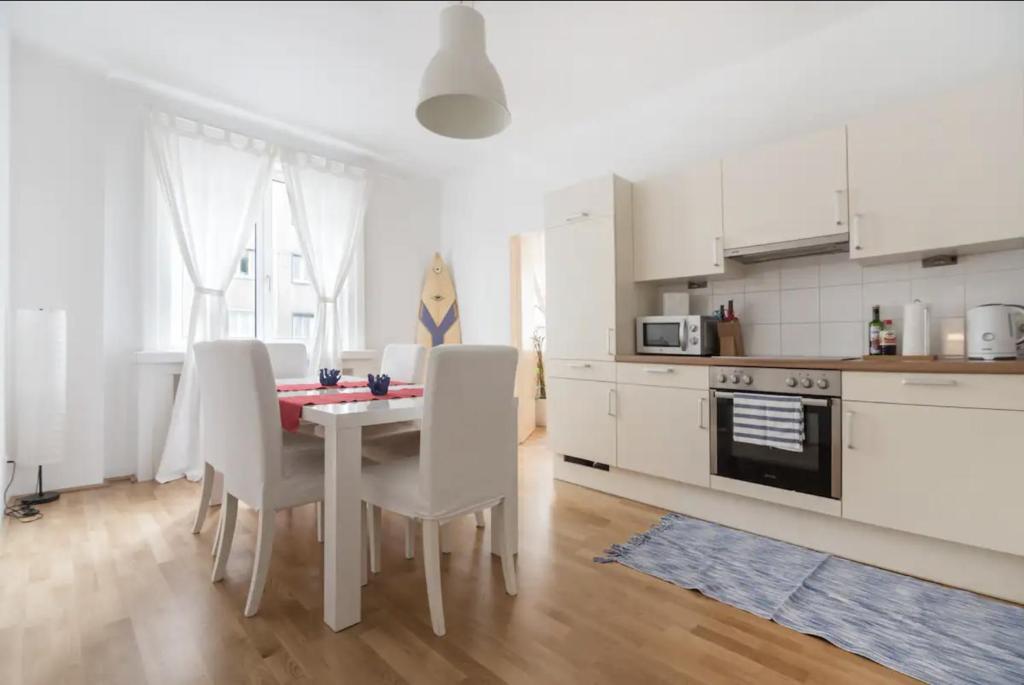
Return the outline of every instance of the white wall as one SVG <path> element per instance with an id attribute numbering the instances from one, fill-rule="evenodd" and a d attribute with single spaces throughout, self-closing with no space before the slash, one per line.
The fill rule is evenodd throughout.
<path id="1" fill-rule="evenodd" d="M 6 406 L 7 402 L 6 381 L 6 368 L 7 364 L 6 351 L 9 292 L 9 243 L 10 223 L 9 160 L 10 109 L 10 47 L 7 12 L 8 8 L 6 3 L 0 3 L 0 488 L 7 485 L 7 469 Z M 6 524 L 6 517 L 1 517 L 0 529 Z"/>
<path id="2" fill-rule="evenodd" d="M 445 181 L 442 243 L 458 281 L 466 342 L 508 342 L 508 235 L 542 228 L 542 191 L 613 171 L 632 181 L 755 144 L 834 125 L 892 102 L 953 86 L 992 70 L 1024 67 L 1024 3 L 969 3 L 880 3 L 845 20 L 747 61 L 706 73 L 646 101 L 627 101 L 572 128 L 551 131 L 518 145 L 515 158 L 496 160 L 488 169 Z M 510 103 L 516 125 L 514 88 L 509 87 Z"/>
<path id="3" fill-rule="evenodd" d="M 136 398 L 134 353 L 143 347 L 143 241 L 145 225 L 144 154 L 143 116 L 149 107 L 159 107 L 328 156 L 336 156 L 328 146 L 271 130 L 240 115 L 190 102 L 175 102 L 125 81 L 114 80 L 17 41 L 12 47 L 12 238 L 11 305 L 59 307 L 68 310 L 69 340 L 68 456 L 63 463 L 44 469 L 47 487 L 61 488 L 95 484 L 106 478 L 133 474 L 136 463 Z M 380 179 L 367 214 L 366 340 L 369 346 L 411 340 L 422 273 L 439 244 L 440 188 L 436 181 L 394 176 Z M 20 470 L 11 493 L 31 491 L 34 474 Z"/>

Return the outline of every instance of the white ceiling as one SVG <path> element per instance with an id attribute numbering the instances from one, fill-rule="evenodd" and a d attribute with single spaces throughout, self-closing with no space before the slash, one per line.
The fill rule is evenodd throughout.
<path id="1" fill-rule="evenodd" d="M 487 141 L 453 141 L 425 132 L 413 117 L 419 78 L 437 43 L 437 17 L 443 2 L 14 2 L 9 5 L 14 36 L 109 72 L 134 75 L 345 140 L 418 172 L 441 175 L 476 166 L 500 154 L 547 139 L 598 116 L 609 116 L 715 69 L 744 61 L 859 13 L 871 2 L 477 2 L 487 21 L 489 54 L 503 77 L 513 115 L 511 128 Z"/>

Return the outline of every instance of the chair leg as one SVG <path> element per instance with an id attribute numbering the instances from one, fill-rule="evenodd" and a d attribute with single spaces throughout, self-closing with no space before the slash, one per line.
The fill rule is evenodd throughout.
<path id="1" fill-rule="evenodd" d="M 209 507 L 213 487 L 213 483 L 215 471 L 209 463 L 204 464 L 204 475 L 202 483 L 199 503 L 194 522 L 192 533 L 197 534 L 201 532 Z"/>
<path id="2" fill-rule="evenodd" d="M 423 552 L 428 601 L 433 631 L 438 636 L 444 636 L 446 631 L 443 608 L 440 568 L 441 555 L 440 546 L 440 526 L 438 520 L 423 520 Z"/>
<path id="3" fill-rule="evenodd" d="M 259 608 L 271 560 L 275 525 L 275 516 L 273 510 L 262 508 L 259 513 L 257 538 L 250 587 L 244 611 L 246 617 L 254 616 Z"/>
<path id="4" fill-rule="evenodd" d="M 361 560 L 360 564 L 361 574 L 361 585 L 365 587 L 368 583 L 368 568 L 369 556 L 368 552 L 369 542 L 368 528 L 367 505 L 364 501 L 360 507 L 360 527 L 361 539 L 360 548 Z"/>
<path id="5" fill-rule="evenodd" d="M 368 515 L 369 531 L 369 554 L 370 572 L 375 574 L 381 572 L 382 530 L 381 532 L 382 516 L 382 512 L 380 507 L 367 503 L 369 510 Z"/>
<path id="6" fill-rule="evenodd" d="M 218 582 L 223 580 L 235 530 L 238 502 L 237 498 L 225 491 L 224 501 L 221 514 L 222 518 L 221 532 L 218 542 L 217 553 L 212 576 L 212 582 Z"/>
<path id="7" fill-rule="evenodd" d="M 512 517 L 506 514 L 504 501 L 492 509 L 492 514 L 500 508 L 501 510 L 498 516 L 492 516 L 492 522 L 499 519 L 502 526 L 501 533 L 501 560 L 506 592 L 512 596 L 516 596 L 518 591 L 515 563 L 515 550 L 513 542 L 514 528 Z"/>
<path id="8" fill-rule="evenodd" d="M 452 523 L 447 523 L 440 526 L 440 546 L 442 554 L 450 554 L 452 551 L 452 544 L 453 530 L 451 527 Z"/>
<path id="9" fill-rule="evenodd" d="M 405 518 L 405 551 L 404 553 L 405 559 L 413 559 L 415 551 L 415 527 L 416 523 L 413 518 Z"/>
<path id="10" fill-rule="evenodd" d="M 476 528 L 485 528 L 485 520 L 483 511 L 476 511 L 475 516 Z"/>
<path id="11" fill-rule="evenodd" d="M 324 509 L 322 500 L 315 503 L 316 513 L 316 534 L 318 543 L 324 543 Z"/>
<path id="12" fill-rule="evenodd" d="M 215 536 L 211 550 L 211 556 L 215 557 L 220 544 L 220 541 L 223 534 L 224 517 L 223 508 L 222 509 L 221 514 L 218 520 Z"/>

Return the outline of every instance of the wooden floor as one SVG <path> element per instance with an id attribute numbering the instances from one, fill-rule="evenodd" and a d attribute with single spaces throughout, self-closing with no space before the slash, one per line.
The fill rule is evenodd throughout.
<path id="1" fill-rule="evenodd" d="M 818 640 L 615 564 L 594 564 L 591 557 L 653 524 L 663 511 L 552 480 L 550 455 L 541 434 L 521 449 L 521 496 L 520 595 L 515 599 L 504 594 L 499 561 L 489 555 L 489 535 L 473 526 L 471 516 L 456 524 L 454 553 L 445 558 L 443 577 L 448 635 L 439 639 L 431 632 L 419 551 L 414 562 L 402 558 L 401 525 L 385 515 L 383 569 L 363 591 L 363 623 L 335 635 L 322 622 L 321 548 L 315 541 L 313 507 L 278 514 L 272 567 L 260 614 L 250 620 L 241 616 L 253 552 L 254 513 L 243 509 L 226 582 L 212 586 L 210 548 L 217 516 L 210 517 L 201 536 L 189 534 L 199 486 L 182 481 L 166 485 L 120 483 L 103 489 L 70 493 L 45 508 L 45 519 L 27 525 L 8 520 L 0 545 L 0 683 L 78 684 L 209 683 L 572 683 L 881 683 L 914 681 Z"/>

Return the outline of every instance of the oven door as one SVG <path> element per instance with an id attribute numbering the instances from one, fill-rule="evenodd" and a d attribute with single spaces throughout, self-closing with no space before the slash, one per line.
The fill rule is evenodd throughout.
<path id="1" fill-rule="evenodd" d="M 733 392 L 711 390 L 711 470 L 714 475 L 835 499 L 841 499 L 841 399 L 835 398 L 803 397 L 805 438 L 802 452 L 792 452 L 771 447 L 738 442 L 733 439 Z"/>

